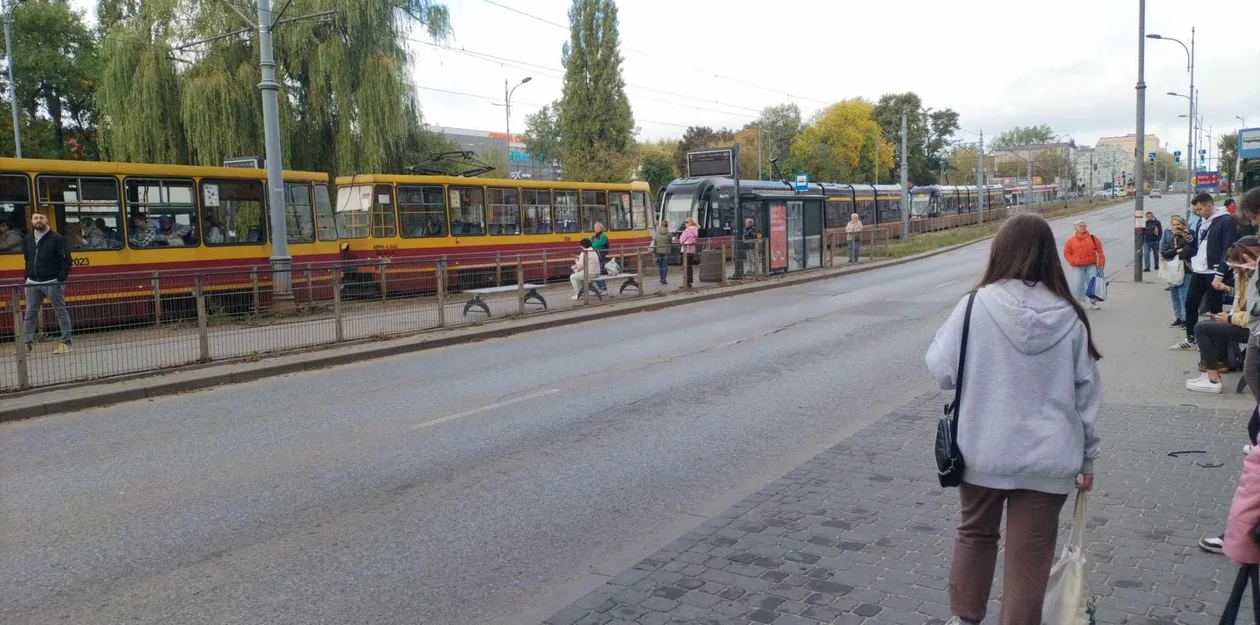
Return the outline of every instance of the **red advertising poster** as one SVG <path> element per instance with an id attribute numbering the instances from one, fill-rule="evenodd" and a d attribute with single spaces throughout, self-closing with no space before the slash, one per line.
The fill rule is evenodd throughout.
<path id="1" fill-rule="evenodd" d="M 770 233 L 769 237 L 770 249 L 770 271 L 786 271 L 788 264 L 787 254 L 788 250 L 787 231 L 787 216 L 786 205 L 782 204 L 770 205 L 769 214 Z"/>

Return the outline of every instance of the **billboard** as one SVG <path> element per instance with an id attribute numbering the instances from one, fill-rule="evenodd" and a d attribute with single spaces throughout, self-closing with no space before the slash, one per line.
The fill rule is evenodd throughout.
<path id="1" fill-rule="evenodd" d="M 1218 188 L 1220 184 L 1220 173 L 1215 171 L 1201 172 L 1195 174 L 1195 185 L 1196 189 L 1211 189 Z"/>
<path id="2" fill-rule="evenodd" d="M 770 234 L 770 272 L 786 272 L 788 267 L 787 256 L 788 239 L 787 234 L 787 206 L 782 203 L 774 203 L 769 208 Z"/>
<path id="3" fill-rule="evenodd" d="M 1239 157 L 1242 159 L 1260 158 L 1260 128 L 1252 128 L 1240 130 Z"/>

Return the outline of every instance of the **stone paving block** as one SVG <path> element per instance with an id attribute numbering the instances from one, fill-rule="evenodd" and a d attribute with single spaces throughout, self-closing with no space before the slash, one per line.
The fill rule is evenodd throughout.
<path id="1" fill-rule="evenodd" d="M 899 408 L 669 544 L 552 618 L 580 618 L 598 614 L 630 622 L 663 615 L 691 623 L 943 623 L 948 616 L 946 585 L 957 515 L 957 491 L 940 489 L 926 467 L 928 446 L 945 393 L 929 393 Z M 1099 423 L 1104 446 L 1087 526 L 1087 576 L 1098 596 L 1098 622 L 1140 625 L 1215 623 L 1236 569 L 1224 558 L 1197 550 L 1198 536 L 1220 533 L 1236 481 L 1246 415 L 1224 403 L 1204 408 L 1181 404 L 1183 400 L 1163 403 L 1104 403 Z M 995 620 L 1000 606 L 1001 558 L 988 621 Z M 1194 460 L 1167 457 L 1168 450 L 1204 449 Z M 1065 539 L 1073 509 L 1069 501 L 1062 514 L 1060 540 Z M 1227 464 L 1219 469 L 1202 469 L 1193 461 L 1213 459 Z"/>

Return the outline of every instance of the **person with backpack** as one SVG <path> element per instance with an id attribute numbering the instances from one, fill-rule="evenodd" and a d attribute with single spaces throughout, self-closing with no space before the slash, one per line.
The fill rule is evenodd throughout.
<path id="1" fill-rule="evenodd" d="M 1075 232 L 1065 243 L 1063 255 L 1073 270 L 1071 294 L 1080 302 L 1087 303 L 1094 310 L 1100 309 L 1097 303 L 1086 297 L 1089 281 L 1105 268 L 1105 255 L 1100 240 L 1089 232 L 1085 220 L 1077 220 L 1074 224 Z"/>
<path id="2" fill-rule="evenodd" d="M 975 625 L 984 621 L 994 577 L 1004 514 L 1006 518 L 1004 582 L 999 623 L 1006 625 L 1039 625 L 1056 546 L 1060 512 L 1071 492 L 1092 490 L 1095 462 L 1101 447 L 1096 425 L 1103 394 L 1096 348 L 1086 313 L 1069 288 L 1050 226 L 1039 214 L 1023 213 L 1008 219 L 993 240 L 983 278 L 938 331 L 926 355 L 927 367 L 942 389 L 958 389 L 956 438 L 964 465 L 958 490 L 961 512 L 948 582 L 951 625 Z M 967 358 L 958 371 L 964 340 Z"/>

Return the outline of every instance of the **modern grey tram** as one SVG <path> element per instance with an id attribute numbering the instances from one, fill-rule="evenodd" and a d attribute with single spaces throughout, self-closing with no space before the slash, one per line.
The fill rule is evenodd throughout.
<path id="1" fill-rule="evenodd" d="M 999 208 L 1005 205 L 1004 189 L 1000 185 L 970 186 L 929 185 L 913 187 L 910 191 L 910 216 L 912 220 L 932 218 L 947 215 L 974 213 L 979 209 L 979 198 L 983 194 L 986 200 L 986 207 Z"/>

